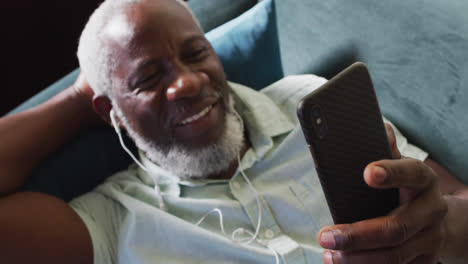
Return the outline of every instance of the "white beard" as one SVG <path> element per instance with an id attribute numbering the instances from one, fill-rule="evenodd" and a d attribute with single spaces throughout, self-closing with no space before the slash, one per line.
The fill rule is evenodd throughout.
<path id="1" fill-rule="evenodd" d="M 228 169 L 233 161 L 237 158 L 244 144 L 243 123 L 234 108 L 234 101 L 231 94 L 226 112 L 225 125 L 224 131 L 216 143 L 200 149 L 194 150 L 188 150 L 183 146 L 175 144 L 166 152 L 162 150 L 159 146 L 140 135 L 132 128 L 128 120 L 123 114 L 119 106 L 114 104 L 117 115 L 122 122 L 130 138 L 132 138 L 139 149 L 144 152 L 149 159 L 163 168 L 171 172 L 181 179 L 203 179 L 210 175 L 219 173 Z"/>

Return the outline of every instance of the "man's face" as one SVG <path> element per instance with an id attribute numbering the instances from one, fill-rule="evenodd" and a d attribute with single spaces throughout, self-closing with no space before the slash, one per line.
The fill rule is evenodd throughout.
<path id="1" fill-rule="evenodd" d="M 137 4 L 120 13 L 114 15 L 104 31 L 113 55 L 110 62 L 116 65 L 116 71 L 111 74 L 113 106 L 122 125 L 139 148 L 151 160 L 181 178 L 187 179 L 192 178 L 220 177 L 222 172 L 226 172 L 239 154 L 244 144 L 242 121 L 234 110 L 234 103 L 229 94 L 229 89 L 222 66 L 217 56 L 191 15 L 179 2 L 172 0 L 149 0 Z"/>
<path id="2" fill-rule="evenodd" d="M 112 89 L 114 103 L 126 118 L 134 131 L 147 140 L 165 150 L 176 144 L 190 150 L 204 147 L 216 142 L 225 128 L 225 115 L 229 98 L 229 90 L 221 63 L 203 33 L 187 10 L 174 0 L 157 0 L 135 5 L 122 14 L 114 16 L 106 29 L 106 36 L 116 55 L 113 59 L 117 66 L 112 78 L 113 82 Z"/>

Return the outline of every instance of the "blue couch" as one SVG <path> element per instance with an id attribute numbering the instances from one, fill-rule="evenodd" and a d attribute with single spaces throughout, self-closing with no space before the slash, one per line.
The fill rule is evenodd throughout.
<path id="1" fill-rule="evenodd" d="M 277 2 L 279 34 L 284 74 L 313 73 L 329 78 L 354 61 L 363 61 L 369 66 L 383 114 L 397 125 L 412 142 L 428 151 L 431 157 L 445 166 L 456 176 L 468 183 L 468 112 L 468 2 L 461 0 L 440 1 L 436 0 L 389 1 L 355 0 L 351 1 L 337 0 L 320 1 L 316 0 L 282 0 Z"/>
<path id="2" fill-rule="evenodd" d="M 256 88 L 260 88 L 279 79 L 285 75 L 311 73 L 329 78 L 356 61 L 363 61 L 369 66 L 383 113 L 396 124 L 409 139 L 429 152 L 431 157 L 445 166 L 467 184 L 468 136 L 468 117 L 465 113 L 468 105 L 468 18 L 465 14 L 468 9 L 468 2 L 460 0 L 441 1 L 437 0 L 387 1 L 357 0 L 353 1 L 335 0 L 320 1 L 316 0 L 248 0 L 190 0 L 189 4 L 199 18 L 209 38 L 219 53 L 230 79 Z M 91 189 L 111 174 L 128 166 L 132 162 L 120 147 L 112 129 L 101 127 L 88 132 L 67 145 L 41 164 L 33 174 L 24 189 L 40 191 L 54 195 L 67 201 L 78 195 Z M 12 113 L 21 111 L 42 102 L 73 83 L 80 70 L 76 70 L 17 108 Z"/>

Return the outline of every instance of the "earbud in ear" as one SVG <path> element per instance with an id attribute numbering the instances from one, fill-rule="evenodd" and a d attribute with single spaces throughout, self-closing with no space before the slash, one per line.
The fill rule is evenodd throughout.
<path id="1" fill-rule="evenodd" d="M 110 112 L 111 113 L 109 113 L 112 125 L 114 128 L 117 135 L 118 135 L 119 141 L 122 147 L 141 169 L 147 172 L 148 172 L 148 170 L 132 153 L 126 146 L 122 137 L 121 132 L 116 120 L 116 116 L 115 112 L 112 108 Z M 154 179 L 155 183 L 154 189 L 155 189 L 158 198 L 159 208 L 165 211 L 167 210 L 163 200 L 161 191 L 158 184 L 157 177 L 157 175 Z"/>

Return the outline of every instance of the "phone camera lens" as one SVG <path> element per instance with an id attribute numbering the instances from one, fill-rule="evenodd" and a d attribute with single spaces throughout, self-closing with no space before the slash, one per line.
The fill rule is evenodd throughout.
<path id="1" fill-rule="evenodd" d="M 326 120 L 324 116 L 323 115 L 321 107 L 317 105 L 316 105 L 312 107 L 312 121 L 314 128 L 316 134 L 319 139 L 324 139 L 326 135 L 327 129 L 328 131 Z"/>
<path id="2" fill-rule="evenodd" d="M 316 124 L 320 126 L 321 125 L 323 121 L 322 122 L 322 117 L 321 119 L 320 117 L 316 119 Z"/>

